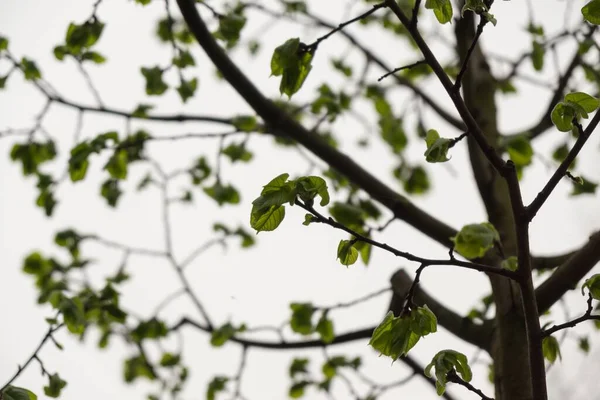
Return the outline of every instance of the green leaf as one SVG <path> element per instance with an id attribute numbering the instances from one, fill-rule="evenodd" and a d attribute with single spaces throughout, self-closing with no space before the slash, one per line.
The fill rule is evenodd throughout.
<path id="1" fill-rule="evenodd" d="M 174 354 L 167 352 L 162 355 L 160 362 L 160 365 L 164 367 L 171 367 L 175 366 L 179 364 L 181 360 L 181 356 L 177 354 Z"/>
<path id="2" fill-rule="evenodd" d="M 80 25 L 72 23 L 68 27 L 65 39 L 65 44 L 70 54 L 79 55 L 85 49 L 92 47 L 97 42 L 103 31 L 105 24 L 101 22 L 96 18 L 87 21 L 83 24 Z"/>
<path id="3" fill-rule="evenodd" d="M 175 66 L 181 69 L 183 69 L 190 66 L 196 66 L 195 61 L 193 57 L 190 52 L 186 50 L 183 50 L 179 52 L 179 54 L 175 57 L 174 57 L 172 61 Z"/>
<path id="4" fill-rule="evenodd" d="M 207 389 L 206 400 L 215 400 L 217 394 L 225 390 L 227 382 L 229 381 L 229 377 L 217 376 L 212 379 L 209 384 Z"/>
<path id="5" fill-rule="evenodd" d="M 433 10 L 434 14 L 436 17 L 439 23 L 444 24 L 451 21 L 453 14 L 452 4 L 450 0 L 426 0 L 425 8 Z"/>
<path id="6" fill-rule="evenodd" d="M 405 148 L 407 144 L 407 137 L 402 125 L 403 121 L 401 118 L 396 118 L 390 114 L 381 117 L 378 122 L 380 133 L 383 139 L 391 148 L 394 153 L 397 154 L 401 153 Z"/>
<path id="7" fill-rule="evenodd" d="M 245 25 L 247 20 L 244 16 L 238 13 L 229 13 L 229 14 L 219 17 L 219 26 L 218 30 L 214 34 L 215 38 L 219 39 L 225 42 L 227 48 L 231 48 L 235 46 L 239 40 L 241 31 Z"/>
<path id="8" fill-rule="evenodd" d="M 558 341 L 555 337 L 551 336 L 547 336 L 543 338 L 542 345 L 542 349 L 544 357 L 552 364 L 555 362 L 557 358 L 561 359 L 560 347 Z"/>
<path id="9" fill-rule="evenodd" d="M 318 321 L 315 331 L 320 335 L 321 339 L 324 343 L 331 343 L 335 338 L 333 323 L 327 316 L 327 312 L 324 312 Z"/>
<path id="10" fill-rule="evenodd" d="M 297 382 L 293 383 L 289 390 L 289 397 L 294 398 L 299 398 L 304 396 L 304 389 L 312 383 L 309 381 L 299 381 L 301 382 Z"/>
<path id="11" fill-rule="evenodd" d="M 584 283 L 582 287 L 582 294 L 585 288 L 586 290 L 587 288 L 593 299 L 600 300 L 600 274 L 596 274 L 591 277 L 587 279 Z"/>
<path id="12" fill-rule="evenodd" d="M 575 109 L 570 105 L 566 104 L 562 102 L 558 102 L 551 112 L 551 119 L 553 123 L 559 131 L 563 132 L 567 132 L 573 129 L 573 119 L 576 115 Z"/>
<path id="13" fill-rule="evenodd" d="M 257 231 L 257 233 L 261 231 L 272 231 L 276 229 L 280 224 L 283 220 L 285 216 L 285 207 L 273 205 L 268 208 L 263 210 L 260 212 L 254 212 L 254 208 L 251 217 L 251 227 Z"/>
<path id="14" fill-rule="evenodd" d="M 252 132 L 257 130 L 258 125 L 256 117 L 252 116 L 240 115 L 232 119 L 232 125 L 237 129 L 243 132 Z"/>
<path id="15" fill-rule="evenodd" d="M 57 307 L 61 312 L 66 326 L 71 333 L 80 334 L 85 330 L 85 325 L 86 321 L 84 311 L 83 304 L 80 298 L 76 297 L 70 298 L 66 297 L 62 297 Z"/>
<path id="16" fill-rule="evenodd" d="M 106 170 L 107 170 L 112 178 L 121 180 L 126 179 L 127 175 L 128 167 L 128 154 L 126 150 L 121 149 L 117 149 L 108 161 L 104 168 Z"/>
<path id="17" fill-rule="evenodd" d="M 4 51 L 2 50 L 7 50 L 8 48 L 9 41 L 8 40 L 6 37 L 0 36 L 0 52 Z"/>
<path id="18" fill-rule="evenodd" d="M 311 50 L 305 44 L 300 42 L 299 38 L 294 38 L 287 41 L 275 49 L 271 61 L 271 76 L 281 76 L 280 89 L 280 94 L 285 94 L 290 98 L 299 90 L 307 77 L 312 67 L 311 64 L 313 55 Z"/>
<path id="19" fill-rule="evenodd" d="M 511 159 L 517 167 L 523 167 L 531 164 L 533 156 L 533 149 L 531 145 L 530 140 L 524 135 L 518 135 L 509 139 L 506 144 L 508 153 Z"/>
<path id="20" fill-rule="evenodd" d="M 427 192 L 430 188 L 430 182 L 426 171 L 422 166 L 418 166 L 411 169 L 409 175 L 404 181 L 403 187 L 406 192 L 410 194 L 423 194 Z"/>
<path id="21" fill-rule="evenodd" d="M 153 105 L 145 104 L 139 104 L 136 108 L 132 113 L 133 118 L 134 117 L 141 118 L 147 118 L 148 116 L 148 111 L 149 111 L 155 107 Z"/>
<path id="22" fill-rule="evenodd" d="M 224 204 L 238 204 L 240 201 L 240 197 L 239 193 L 233 186 L 229 185 L 224 185 L 217 181 L 213 186 L 204 188 L 204 191 L 208 196 L 212 198 L 221 206 Z"/>
<path id="23" fill-rule="evenodd" d="M 88 52 L 84 52 L 81 56 L 81 60 L 84 61 L 91 61 L 96 64 L 102 64 L 106 62 L 106 58 L 104 56 L 97 52 L 93 51 L 86 51 Z"/>
<path id="24" fill-rule="evenodd" d="M 426 140 L 427 149 L 424 154 L 426 157 L 426 161 L 432 163 L 449 161 L 447 154 L 451 140 L 444 138 L 440 138 L 439 134 L 436 130 L 430 129 L 427 133 L 425 140 Z"/>
<path id="25" fill-rule="evenodd" d="M 22 58 L 21 64 L 21 68 L 24 74 L 25 79 L 34 81 L 41 78 L 41 73 L 37 66 L 35 62 L 26 58 Z"/>
<path id="26" fill-rule="evenodd" d="M 289 368 L 289 374 L 290 378 L 294 378 L 297 374 L 307 374 L 308 372 L 307 365 L 308 367 L 309 360 L 305 358 L 294 358 Z"/>
<path id="27" fill-rule="evenodd" d="M 314 332 L 314 329 L 312 321 L 312 317 L 315 310 L 311 303 L 291 303 L 290 307 L 292 311 L 292 314 L 290 322 L 291 329 L 295 332 L 304 335 L 308 335 Z"/>
<path id="28" fill-rule="evenodd" d="M 337 253 L 337 257 L 342 265 L 348 266 L 353 264 L 357 261 L 358 257 L 358 250 L 354 246 L 354 241 L 350 240 L 341 240 L 338 246 Z"/>
<path id="29" fill-rule="evenodd" d="M 301 177 L 296 180 L 297 185 L 296 190 L 297 194 L 303 202 L 311 203 L 317 195 L 321 197 L 320 205 L 325 206 L 329 204 L 330 198 L 326 182 L 323 178 L 316 176 L 308 176 L 304 177 Z"/>
<path id="30" fill-rule="evenodd" d="M 45 190 L 41 190 L 36 200 L 36 205 L 44 209 L 46 216 L 51 216 L 55 207 L 57 203 L 53 192 L 48 189 L 43 189 Z"/>
<path id="31" fill-rule="evenodd" d="M 125 360 L 124 363 L 124 378 L 125 382 L 130 383 L 137 379 L 137 378 L 144 377 L 150 380 L 156 379 L 156 376 L 151 366 L 143 355 L 138 355 Z"/>
<path id="32" fill-rule="evenodd" d="M 190 80 L 181 79 L 180 84 L 181 85 L 176 88 L 183 102 L 186 103 L 189 98 L 193 97 L 198 85 L 198 81 L 197 78 L 194 78 Z"/>
<path id="33" fill-rule="evenodd" d="M 219 347 L 223 345 L 230 339 L 238 332 L 242 331 L 246 328 L 243 325 L 239 328 L 235 328 L 232 324 L 227 323 L 222 326 L 216 329 L 212 332 L 210 341 L 211 345 L 215 347 Z"/>
<path id="34" fill-rule="evenodd" d="M 581 10 L 581 12 L 585 20 L 592 24 L 596 25 L 600 25 L 600 0 L 592 0 L 585 5 Z"/>
<path id="35" fill-rule="evenodd" d="M 119 180 L 112 178 L 105 180 L 101 186 L 100 195 L 107 201 L 108 205 L 112 207 L 116 207 L 118 201 L 122 193 L 121 189 L 119 187 Z"/>
<path id="36" fill-rule="evenodd" d="M 470 259 L 480 258 L 484 256 L 489 249 L 493 248 L 495 243 L 499 242 L 500 238 L 498 233 L 494 226 L 488 222 L 477 224 L 470 224 L 463 227 L 455 237 L 451 238 L 454 243 L 454 249 L 465 258 Z"/>
<path id="37" fill-rule="evenodd" d="M 12 386 L 8 386 L 1 392 L 0 397 L 4 400 L 37 400 L 37 395 L 27 389 L 19 387 Z"/>
<path id="38" fill-rule="evenodd" d="M 141 67 L 141 72 L 144 77 L 146 81 L 146 87 L 145 85 L 146 94 L 151 95 L 161 95 L 168 89 L 168 85 L 163 81 L 162 75 L 164 71 L 160 67 L 156 66 L 152 68 Z"/>
<path id="39" fill-rule="evenodd" d="M 425 368 L 424 372 L 427 377 L 432 377 L 431 370 L 435 367 L 436 386 L 437 394 L 441 396 L 445 391 L 446 382 L 448 382 L 447 377 L 448 373 L 452 371 L 460 375 L 463 380 L 467 382 L 470 382 L 472 378 L 472 372 L 468 363 L 467 357 L 463 354 L 453 350 L 442 350 L 435 355 L 430 363 Z"/>
<path id="40" fill-rule="evenodd" d="M 188 170 L 192 179 L 192 184 L 197 185 L 201 184 L 204 180 L 210 176 L 211 172 L 211 168 L 207 163 L 205 157 L 199 157 L 196 161 L 192 168 Z"/>
<path id="41" fill-rule="evenodd" d="M 501 267 L 508 270 L 512 271 L 516 271 L 518 268 L 518 261 L 517 257 L 513 256 L 511 256 L 505 260 L 504 259 L 501 263 Z"/>
<path id="42" fill-rule="evenodd" d="M 585 194 L 595 194 L 598 184 L 589 180 L 589 179 L 581 177 L 577 177 L 579 178 L 577 182 L 573 182 L 573 190 L 569 195 L 574 196 Z"/>
<path id="43" fill-rule="evenodd" d="M 336 221 L 348 227 L 361 227 L 365 224 L 364 213 L 363 209 L 357 206 L 350 204 L 339 202 L 334 202 L 329 209 L 330 213 Z"/>
<path id="44" fill-rule="evenodd" d="M 131 331 L 131 337 L 134 342 L 141 343 L 145 339 L 155 339 L 159 338 L 166 337 L 168 333 L 168 328 L 165 323 L 155 318 L 153 318 L 146 321 L 142 321 L 138 324 L 136 328 Z"/>
<path id="45" fill-rule="evenodd" d="M 586 337 L 581 337 L 578 342 L 579 346 L 580 349 L 585 353 L 589 353 L 590 347 L 589 339 Z"/>
<path id="46" fill-rule="evenodd" d="M 576 104 L 585 110 L 586 113 L 590 113 L 598 109 L 600 102 L 599 100 L 583 92 L 574 92 L 565 94 L 564 101 L 568 103 L 572 103 Z M 588 118 L 587 114 L 582 113 L 582 118 Z"/>
<path id="47" fill-rule="evenodd" d="M 485 4 L 483 0 L 466 0 L 461 11 L 461 17 L 464 17 L 464 13 L 467 11 L 471 11 L 477 14 L 479 14 L 483 12 L 488 10 L 488 8 Z"/>
<path id="48" fill-rule="evenodd" d="M 141 5 L 143 6 L 147 5 L 151 3 L 151 0 L 135 0 L 136 3 Z"/>
<path id="49" fill-rule="evenodd" d="M 390 310 L 382 322 L 376 327 L 369 343 L 373 348 L 382 354 L 391 357 L 393 361 L 402 356 L 406 355 L 412 347 L 414 347 L 420 338 L 437 331 L 437 320 L 434 314 L 426 307 L 418 307 L 410 311 L 410 315 L 404 315 L 396 318 Z"/>
<path id="50" fill-rule="evenodd" d="M 49 376 L 49 385 L 44 387 L 44 392 L 46 396 L 53 398 L 57 398 L 60 396 L 62 389 L 66 386 L 67 382 L 61 379 L 59 375 L 55 373 Z"/>
<path id="51" fill-rule="evenodd" d="M 531 56 L 532 64 L 536 71 L 542 71 L 544 64 L 545 50 L 542 44 L 541 44 L 535 39 L 532 43 L 533 48 Z"/>
<path id="52" fill-rule="evenodd" d="M 232 163 L 238 161 L 247 162 L 251 160 L 254 155 L 246 149 L 245 145 L 245 141 L 238 143 L 233 143 L 228 146 L 221 151 L 221 153 L 229 157 Z"/>
<path id="53" fill-rule="evenodd" d="M 10 157 L 12 161 L 20 161 L 22 168 L 22 172 L 24 176 L 35 174 L 38 172 L 38 167 L 42 164 L 52 160 L 56 157 L 57 153 L 55 145 L 51 139 L 46 142 L 39 142 L 29 141 L 21 144 L 19 143 L 14 144 L 10 153 Z"/>

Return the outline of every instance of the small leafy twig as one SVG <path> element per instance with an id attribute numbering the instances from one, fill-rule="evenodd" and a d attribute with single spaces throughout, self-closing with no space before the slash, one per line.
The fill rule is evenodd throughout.
<path id="1" fill-rule="evenodd" d="M 403 70 L 412 68 L 423 64 L 427 64 L 428 63 L 424 60 L 420 60 L 411 64 L 396 68 L 379 77 L 376 81 L 380 81 L 391 75 Z"/>
<path id="2" fill-rule="evenodd" d="M 541 332 L 542 337 L 546 337 L 560 330 L 573 327 L 582 322 L 590 320 L 596 320 L 600 321 L 600 315 L 592 315 L 593 307 L 592 302 L 593 298 L 592 298 L 591 294 L 588 294 L 587 305 L 587 310 L 582 316 L 571 321 L 566 322 L 562 324 L 555 325 Z"/>
<path id="3" fill-rule="evenodd" d="M 37 360 L 43 368 L 43 365 L 37 356 L 47 341 L 51 339 L 53 334 L 57 331 L 63 327 L 63 323 L 53 327 L 51 326 L 34 351 L 32 355 L 28 358 L 24 364 L 19 366 L 17 371 L 0 389 L 1 394 L 7 387 L 13 383 L 28 366 L 33 360 Z M 45 369 L 42 370 L 45 371 Z"/>
<path id="4" fill-rule="evenodd" d="M 584 131 L 580 123 L 575 120 L 573 122 L 579 132 L 579 136 L 573 147 L 553 175 L 531 203 L 525 209 L 529 222 L 533 219 L 539 210 L 549 197 L 562 178 L 567 173 L 568 169 L 579 153 L 593 132 L 600 121 L 600 112 L 597 112 Z"/>
<path id="5" fill-rule="evenodd" d="M 466 388 L 470 391 L 475 393 L 480 396 L 482 400 L 495 400 L 492 398 L 487 396 L 480 390 L 476 388 L 468 382 L 465 381 L 458 376 L 454 370 L 451 370 L 447 375 L 448 381 L 458 384 Z"/>
<path id="6" fill-rule="evenodd" d="M 324 223 L 333 227 L 344 231 L 354 236 L 355 240 L 361 241 L 389 252 L 396 256 L 404 258 L 410 261 L 418 262 L 427 266 L 434 265 L 451 265 L 479 271 L 501 275 L 516 280 L 518 276 L 515 272 L 482 264 L 451 259 L 446 260 L 434 259 L 429 259 L 417 256 L 407 252 L 399 250 L 384 243 L 378 242 L 355 231 L 336 221 L 332 217 L 327 218 L 314 209 L 314 207 L 307 205 L 299 201 L 295 201 L 297 205 L 314 215 L 313 222 L 320 223 Z"/>
<path id="7" fill-rule="evenodd" d="M 385 7 L 387 3 L 383 2 L 373 5 L 372 8 L 356 17 L 342 23 L 328 33 L 316 39 L 314 42 L 307 46 L 307 51 L 313 51 L 317 49 L 319 44 L 323 41 L 327 39 L 335 33 L 340 31 L 347 26 L 353 23 L 363 19 L 374 13 L 378 10 Z"/>

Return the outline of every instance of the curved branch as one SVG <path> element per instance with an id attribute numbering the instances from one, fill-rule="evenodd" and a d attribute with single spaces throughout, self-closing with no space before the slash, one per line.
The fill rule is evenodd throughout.
<path id="1" fill-rule="evenodd" d="M 249 348 L 251 347 L 263 349 L 278 350 L 286 350 L 301 349 L 316 348 L 346 343 L 358 340 L 370 338 L 373 332 L 376 327 L 369 327 L 364 329 L 337 335 L 331 343 L 326 343 L 319 339 L 298 341 L 278 341 L 280 342 L 245 339 L 237 337 L 232 337 L 230 341 Z M 178 323 L 173 326 L 170 330 L 175 331 L 186 325 L 192 326 L 206 333 L 212 333 L 213 329 L 199 323 L 184 316 Z"/>
<path id="2" fill-rule="evenodd" d="M 362 339 L 370 338 L 375 328 L 371 327 L 360 330 L 335 336 L 334 342 L 326 343 L 320 340 L 313 340 L 289 342 L 282 341 L 280 342 L 272 342 L 242 339 L 233 336 L 230 341 L 241 345 L 245 348 L 253 347 L 258 348 L 274 350 L 287 350 L 317 348 L 340 344 Z M 424 373 L 424 367 L 410 356 L 405 356 L 398 359 L 405 364 L 416 374 L 423 378 L 431 385 L 435 387 L 435 380 L 427 377 Z M 184 317 L 175 325 L 169 330 L 175 331 L 186 325 L 192 326 L 204 332 L 212 333 L 212 329 L 202 325 L 186 317 Z M 449 400 L 454 400 L 449 396 L 443 396 Z"/>
<path id="3" fill-rule="evenodd" d="M 566 262 L 570 258 L 578 251 L 572 251 L 565 254 L 556 255 L 550 256 L 536 256 L 532 257 L 532 269 L 541 271 L 546 270 L 554 269 Z"/>
<path id="4" fill-rule="evenodd" d="M 430 215 L 390 188 L 360 166 L 351 158 L 327 144 L 325 140 L 316 133 L 308 130 L 291 118 L 280 108 L 262 94 L 234 63 L 216 42 L 198 13 L 195 0 L 177 0 L 181 12 L 191 32 L 217 68 L 221 71 L 224 77 L 232 86 L 248 103 L 265 122 L 274 133 L 287 136 L 297 141 L 336 170 L 346 176 L 355 184 L 376 200 L 392 211 L 395 217 L 401 219 L 443 245 L 447 247 L 453 246 L 450 238 L 456 234 L 456 230 Z"/>
<path id="5" fill-rule="evenodd" d="M 435 314 L 439 324 L 457 337 L 484 350 L 489 351 L 492 331 L 488 324 L 480 325 L 474 324 L 470 319 L 463 317 L 451 310 L 434 298 L 418 285 L 414 292 L 413 301 L 418 305 L 426 305 Z M 392 288 L 397 299 L 393 299 L 391 308 L 396 316 L 402 309 L 402 304 L 413 283 L 413 279 L 409 276 L 405 270 L 400 269 L 391 277 Z"/>
<path id="6" fill-rule="evenodd" d="M 576 288 L 577 284 L 600 260 L 600 231 L 591 235 L 588 242 L 562 265 L 556 269 L 554 273 L 535 290 L 539 310 L 541 314 L 546 311 L 564 295 L 568 290 L 572 290 Z"/>

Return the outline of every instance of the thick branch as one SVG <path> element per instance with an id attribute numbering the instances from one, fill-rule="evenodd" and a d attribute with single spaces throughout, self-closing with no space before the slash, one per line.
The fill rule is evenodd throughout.
<path id="1" fill-rule="evenodd" d="M 537 270 L 543 270 L 554 269 L 566 262 L 570 258 L 577 252 L 572 250 L 571 252 L 564 254 L 549 256 L 540 256 L 532 257 L 532 269 Z"/>
<path id="2" fill-rule="evenodd" d="M 476 325 L 470 319 L 461 316 L 448 308 L 430 295 L 418 285 L 414 292 L 413 300 L 418 306 L 427 305 L 436 316 L 439 324 L 457 337 L 484 350 L 489 351 L 489 347 L 491 338 L 491 328 L 487 325 Z M 402 309 L 402 303 L 413 284 L 413 280 L 402 268 L 392 276 L 391 281 L 394 294 L 399 301 L 392 300 L 392 311 L 397 315 Z"/>
<path id="3" fill-rule="evenodd" d="M 589 241 L 567 261 L 555 270 L 553 274 L 536 289 L 536 295 L 539 311 L 544 313 L 568 291 L 576 288 L 577 284 L 600 260 L 600 232 L 597 232 L 590 236 Z"/>
<path id="4" fill-rule="evenodd" d="M 361 167 L 351 158 L 330 146 L 317 133 L 309 131 L 291 118 L 280 108 L 262 94 L 232 61 L 216 42 L 198 13 L 195 2 L 191 0 L 177 0 L 182 14 L 191 32 L 215 65 L 236 91 L 240 94 L 265 122 L 269 126 L 270 130 L 292 138 L 297 141 L 327 163 L 333 168 L 347 177 L 355 184 L 394 213 L 396 217 L 404 221 L 445 246 L 449 247 L 453 244 L 449 238 L 456 234 L 455 230 L 414 205 L 406 198 L 397 193 Z"/>

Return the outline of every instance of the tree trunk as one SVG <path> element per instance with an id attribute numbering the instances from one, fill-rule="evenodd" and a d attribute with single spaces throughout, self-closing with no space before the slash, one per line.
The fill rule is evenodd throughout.
<path id="1" fill-rule="evenodd" d="M 490 277 L 496 309 L 494 333 L 492 337 L 491 354 L 494 361 L 494 370 L 495 396 L 496 400 L 533 400 L 528 351 L 528 342 L 520 292 L 518 285 L 506 278 L 495 275 Z M 517 255 L 517 246 L 514 220 L 506 181 L 497 173 L 473 139 L 469 138 L 468 143 L 469 154 L 474 176 L 490 222 L 494 225 L 500 234 L 502 249 L 495 254 L 486 258 L 486 263 L 500 267 L 502 259 Z M 463 96 L 467 106 L 491 145 L 498 146 L 500 137 L 497 127 L 497 114 L 495 100 L 496 82 L 490 71 L 481 47 L 477 44 L 469 60 L 468 68 L 462 80 Z M 461 65 L 475 37 L 476 28 L 474 13 L 468 12 L 456 24 L 457 49 Z"/>

